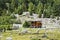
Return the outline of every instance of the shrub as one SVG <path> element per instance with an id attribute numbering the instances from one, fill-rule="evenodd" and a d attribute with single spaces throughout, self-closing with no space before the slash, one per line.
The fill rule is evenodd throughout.
<path id="1" fill-rule="evenodd" d="M 0 25 L 0 30 L 3 30 L 4 28 L 4 32 L 7 30 L 12 30 L 12 25 Z"/>
<path id="2" fill-rule="evenodd" d="M 30 27 L 30 23 L 25 21 L 25 23 L 23 25 L 24 28 L 29 28 Z"/>

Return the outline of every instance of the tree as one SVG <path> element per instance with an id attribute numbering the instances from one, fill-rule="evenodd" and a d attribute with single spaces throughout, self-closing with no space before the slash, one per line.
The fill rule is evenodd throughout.
<path id="1" fill-rule="evenodd" d="M 28 10 L 31 14 L 32 16 L 33 11 L 34 13 L 35 5 L 31 2 L 30 1 Z"/>
<path id="2" fill-rule="evenodd" d="M 40 0 L 43 6 L 42 7 L 41 13 L 45 14 L 44 13 L 44 9 L 45 5 L 47 2 L 47 0 Z"/>
<path id="3" fill-rule="evenodd" d="M 15 8 L 15 13 L 21 14 L 25 11 L 27 11 L 26 5 L 23 3 L 21 5 L 20 4 L 16 10 Z"/>
<path id="4" fill-rule="evenodd" d="M 41 15 L 41 11 L 42 5 L 39 1 L 39 3 L 36 8 L 36 12 L 35 13 L 39 14 L 39 18 Z"/>
<path id="5" fill-rule="evenodd" d="M 54 12 L 53 10 L 54 16 L 60 16 L 60 5 L 55 5 L 54 8 Z"/>
<path id="6" fill-rule="evenodd" d="M 46 6 L 48 7 L 44 9 L 44 13 L 45 17 L 48 17 L 49 19 L 50 15 L 53 15 L 53 6 L 52 8 L 49 4 L 49 6 Z"/>

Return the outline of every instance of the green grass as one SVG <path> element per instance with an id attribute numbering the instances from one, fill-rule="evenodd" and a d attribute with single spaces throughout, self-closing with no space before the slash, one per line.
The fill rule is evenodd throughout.
<path id="1" fill-rule="evenodd" d="M 19 35 L 19 32 L 16 32 L 16 31 L 13 32 L 13 31 L 7 31 L 7 32 L 2 33 L 3 36 L 1 40 L 6 40 L 7 37 L 11 36 L 13 40 L 33 40 L 31 39 L 31 36 L 32 38 L 40 38 L 41 40 L 50 40 L 50 39 L 55 39 L 56 40 L 57 39 L 57 40 L 60 40 L 60 32 L 58 32 L 58 29 L 56 29 L 53 31 L 52 32 L 49 31 L 47 32 L 48 33 L 47 36 L 48 36 L 48 38 L 42 38 L 42 36 L 43 34 L 25 34 L 25 35 L 22 34 L 22 35 Z M 33 33 L 36 32 L 37 28 L 34 29 L 34 28 L 28 28 L 27 30 L 31 31 Z M 45 32 L 45 30 L 40 30 L 40 32 L 39 33 L 44 33 Z M 24 30 L 24 28 L 22 28 L 21 30 Z M 40 36 L 40 37 L 37 37 Z M 12 34 L 11 33 L 12 33 Z M 11 35 L 12 35 L 12 36 Z"/>

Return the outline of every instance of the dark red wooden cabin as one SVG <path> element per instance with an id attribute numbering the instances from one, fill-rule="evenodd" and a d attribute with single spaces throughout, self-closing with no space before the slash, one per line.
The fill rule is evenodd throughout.
<path id="1" fill-rule="evenodd" d="M 41 28 L 42 26 L 42 22 L 40 21 L 31 21 L 31 27 L 34 28 Z"/>

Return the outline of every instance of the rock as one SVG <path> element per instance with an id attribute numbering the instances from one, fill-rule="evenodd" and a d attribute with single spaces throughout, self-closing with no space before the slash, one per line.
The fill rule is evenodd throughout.
<path id="1" fill-rule="evenodd" d="M 7 37 L 6 40 L 12 40 L 12 37 Z"/>
<path id="2" fill-rule="evenodd" d="M 23 34 L 28 33 L 28 30 L 24 30 L 20 33 Z"/>

